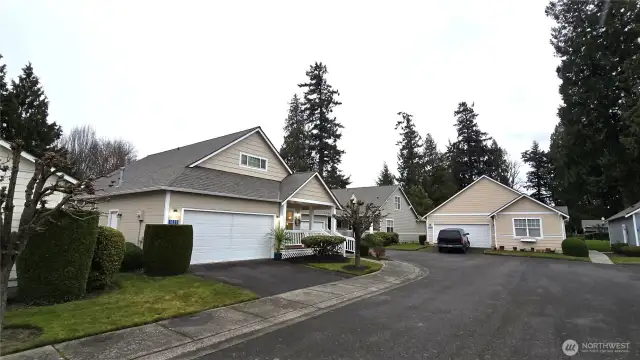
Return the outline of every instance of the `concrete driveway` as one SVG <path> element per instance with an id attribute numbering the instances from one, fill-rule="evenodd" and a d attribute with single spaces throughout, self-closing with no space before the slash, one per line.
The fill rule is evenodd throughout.
<path id="1" fill-rule="evenodd" d="M 282 360 L 317 359 L 556 359 L 567 358 L 560 348 L 565 340 L 572 339 L 578 342 L 630 342 L 629 353 L 577 353 L 575 359 L 632 359 L 640 357 L 640 267 L 603 265 L 567 261 L 467 254 L 443 254 L 424 252 L 389 252 L 390 257 L 426 267 L 430 273 L 426 278 L 388 292 L 354 303 L 319 316 L 266 334 L 208 355 L 201 359 L 278 359 Z"/>
<path id="2" fill-rule="evenodd" d="M 192 265 L 189 270 L 196 275 L 206 278 L 245 288 L 252 291 L 261 297 L 276 295 L 295 290 L 340 280 L 351 276 L 350 275 L 330 272 L 316 269 L 300 264 L 291 263 L 287 261 L 256 260 L 254 261 L 246 261 L 216 264 L 206 264 Z"/>

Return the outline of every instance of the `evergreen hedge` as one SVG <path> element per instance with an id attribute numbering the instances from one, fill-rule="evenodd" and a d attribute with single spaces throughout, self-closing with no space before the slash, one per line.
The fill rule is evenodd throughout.
<path id="1" fill-rule="evenodd" d="M 53 214 L 50 220 L 44 221 L 42 230 L 32 234 L 24 250 L 17 259 L 18 297 L 24 302 L 30 304 L 53 304 L 82 298 L 86 292 L 87 282 L 96 243 L 99 216 L 98 212 L 75 212 L 71 215 L 60 211 Z"/>
<path id="2" fill-rule="evenodd" d="M 110 227 L 102 226 L 98 227 L 96 244 L 87 285 L 87 290 L 103 289 L 110 285 L 114 277 L 117 273 L 122 263 L 125 251 L 125 239 L 123 234 L 119 231 Z"/>
<path id="3" fill-rule="evenodd" d="M 186 272 L 190 264 L 193 245 L 193 230 L 191 225 L 148 224 L 145 226 L 143 252 L 144 269 L 145 273 L 152 276 L 166 276 L 182 274 Z M 215 241 L 219 239 L 211 239 Z"/>
<path id="4" fill-rule="evenodd" d="M 123 260 L 120 267 L 120 272 L 131 272 L 141 270 L 143 267 L 143 252 L 141 248 L 133 243 L 129 242 L 125 242 L 125 250 Z"/>
<path id="5" fill-rule="evenodd" d="M 580 257 L 589 257 L 589 251 L 585 241 L 577 238 L 569 238 L 562 241 L 561 245 L 563 254 L 566 255 Z"/>
<path id="6" fill-rule="evenodd" d="M 320 235 L 314 235 L 312 236 L 308 236 L 302 239 L 302 243 L 305 247 L 312 248 L 315 255 L 322 256 L 328 256 L 337 254 L 341 254 L 340 249 L 341 244 L 345 241 L 345 238 L 340 236 Z"/>

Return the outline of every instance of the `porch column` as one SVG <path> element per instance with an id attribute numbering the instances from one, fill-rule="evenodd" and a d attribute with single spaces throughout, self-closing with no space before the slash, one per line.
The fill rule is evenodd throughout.
<path id="1" fill-rule="evenodd" d="M 280 219 L 279 224 L 280 228 L 286 228 L 286 220 L 287 206 L 286 202 L 283 202 L 280 207 Z"/>
<path id="2" fill-rule="evenodd" d="M 310 231 L 313 230 L 314 216 L 314 211 L 313 206 L 310 205 L 309 208 L 309 229 Z"/>
<path id="3" fill-rule="evenodd" d="M 333 206 L 331 208 L 331 231 L 332 235 L 336 233 L 336 229 L 337 221 L 335 217 L 334 216 L 336 213 L 336 208 L 337 207 Z"/>

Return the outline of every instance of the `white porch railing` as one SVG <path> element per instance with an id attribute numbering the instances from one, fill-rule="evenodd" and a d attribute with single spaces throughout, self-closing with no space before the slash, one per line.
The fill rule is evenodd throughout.
<path id="1" fill-rule="evenodd" d="M 344 242 L 345 250 L 346 252 L 355 253 L 355 240 L 354 238 L 345 236 L 345 244 Z"/>
<path id="2" fill-rule="evenodd" d="M 329 235 L 329 233 L 323 230 L 286 230 L 286 232 L 291 238 L 291 240 L 282 245 L 302 245 L 302 239 L 308 236 L 317 235 Z"/>

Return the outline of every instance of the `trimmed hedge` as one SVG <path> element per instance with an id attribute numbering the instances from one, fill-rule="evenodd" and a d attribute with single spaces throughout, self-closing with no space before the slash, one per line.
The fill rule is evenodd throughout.
<path id="1" fill-rule="evenodd" d="M 302 244 L 306 247 L 312 248 L 315 255 L 322 256 L 326 256 L 335 255 L 340 253 L 339 249 L 341 244 L 345 241 L 344 237 L 339 236 L 321 235 L 315 235 L 313 236 L 308 236 L 302 239 Z"/>
<path id="2" fill-rule="evenodd" d="M 626 246 L 622 248 L 622 250 L 623 254 L 627 255 L 629 257 L 640 257 L 640 246 Z"/>
<path id="3" fill-rule="evenodd" d="M 92 261 L 91 268 L 88 279 L 87 288 L 88 291 L 106 288 L 110 284 L 117 273 L 122 263 L 125 251 L 125 242 L 124 235 L 119 231 L 110 227 L 102 226 L 98 226 L 97 239 Z"/>
<path id="4" fill-rule="evenodd" d="M 613 243 L 615 244 L 611 244 L 611 250 L 615 253 L 619 254 L 623 254 L 622 248 L 623 250 L 623 248 L 628 246 L 628 244 L 624 243 Z"/>
<path id="5" fill-rule="evenodd" d="M 608 241 L 610 240 L 609 235 L 609 234 L 604 232 L 602 233 L 595 233 L 585 234 L 584 237 L 585 240 L 599 240 Z"/>
<path id="6" fill-rule="evenodd" d="M 75 212 L 71 215 L 62 211 L 53 214 L 50 221 L 44 222 L 42 231 L 32 234 L 24 250 L 17 259 L 18 295 L 22 302 L 43 305 L 64 302 L 82 298 L 86 293 L 87 283 L 95 247 L 99 217 L 99 213 L 86 211 L 80 212 Z"/>
<path id="7" fill-rule="evenodd" d="M 144 270 L 145 274 L 153 276 L 167 276 L 185 274 L 190 264 L 193 245 L 193 230 L 191 225 L 148 224 L 145 227 L 143 252 Z"/>
<path id="8" fill-rule="evenodd" d="M 131 272 L 141 270 L 143 267 L 143 252 L 141 248 L 133 243 L 129 242 L 125 242 L 125 250 L 123 260 L 120 266 L 120 272 Z"/>
<path id="9" fill-rule="evenodd" d="M 367 233 L 362 239 L 361 243 L 361 247 L 363 245 L 369 248 L 372 248 L 379 247 L 383 246 L 383 240 L 381 236 L 379 234 L 381 233 Z"/>
<path id="10" fill-rule="evenodd" d="M 563 254 L 566 255 L 580 257 L 589 257 L 589 251 L 585 241 L 577 238 L 569 238 L 562 241 L 561 245 Z"/>
<path id="11" fill-rule="evenodd" d="M 383 244 L 385 247 L 390 245 L 399 243 L 399 234 L 394 232 L 380 232 L 376 233 L 382 238 Z"/>
<path id="12" fill-rule="evenodd" d="M 421 245 L 425 245 L 425 244 L 427 240 L 427 235 L 419 235 L 419 244 Z"/>

